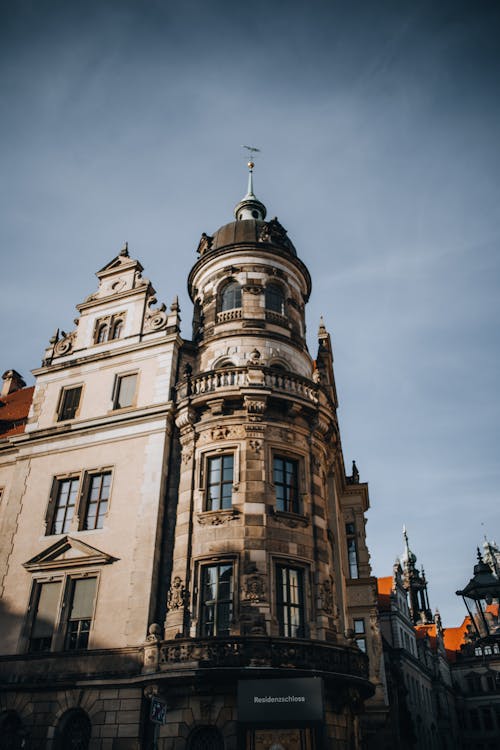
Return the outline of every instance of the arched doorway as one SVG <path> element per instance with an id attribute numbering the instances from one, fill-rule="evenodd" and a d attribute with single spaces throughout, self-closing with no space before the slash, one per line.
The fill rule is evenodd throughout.
<path id="1" fill-rule="evenodd" d="M 62 716 L 57 728 L 55 739 L 55 746 L 56 750 L 88 750 L 91 736 L 91 723 L 86 713 L 80 709 L 71 709 Z"/>
<path id="2" fill-rule="evenodd" d="M 28 746 L 27 741 L 27 734 L 21 719 L 15 711 L 10 711 L 0 716 L 0 750 L 27 750 Z"/>
<path id="3" fill-rule="evenodd" d="M 192 732 L 189 738 L 188 745 L 188 750 L 224 750 L 224 740 L 219 730 L 214 727 L 199 727 Z"/>

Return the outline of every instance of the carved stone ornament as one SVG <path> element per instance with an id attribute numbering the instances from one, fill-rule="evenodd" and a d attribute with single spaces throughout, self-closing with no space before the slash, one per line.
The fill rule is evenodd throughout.
<path id="1" fill-rule="evenodd" d="M 280 511 L 275 511 L 270 514 L 270 518 L 275 522 L 286 526 L 290 528 L 296 528 L 300 527 L 305 528 L 309 525 L 309 518 L 306 516 L 302 516 L 288 513 Z"/>
<path id="2" fill-rule="evenodd" d="M 168 610 L 171 611 L 180 609 L 184 607 L 187 595 L 187 592 L 180 577 L 175 576 L 168 594 L 167 605 Z"/>
<path id="3" fill-rule="evenodd" d="M 249 442 L 250 447 L 255 453 L 259 453 L 262 447 L 262 445 L 261 441 L 253 439 L 252 438 Z"/>
<path id="4" fill-rule="evenodd" d="M 197 521 L 200 525 L 207 526 L 219 526 L 241 519 L 241 514 L 236 509 L 232 508 L 228 510 L 214 511 L 206 511 L 197 514 Z"/>
<path id="5" fill-rule="evenodd" d="M 253 284 L 249 284 L 244 286 L 243 285 L 243 290 L 248 293 L 255 295 L 258 295 L 263 293 L 264 291 L 263 287 L 259 285 Z"/>
<path id="6" fill-rule="evenodd" d="M 73 333 L 67 335 L 63 332 L 61 332 L 63 337 L 56 344 L 54 348 L 54 354 L 57 356 L 63 356 L 71 352 L 74 342 L 76 336 L 76 332 L 71 332 Z"/>
<path id="7" fill-rule="evenodd" d="M 333 581 L 331 577 L 324 581 L 321 585 L 320 589 L 320 593 L 321 609 L 327 614 L 333 614 L 334 607 L 333 594 Z"/>
<path id="8" fill-rule="evenodd" d="M 156 296 L 152 295 L 148 301 L 148 308 L 144 324 L 144 330 L 149 330 L 153 331 L 160 330 L 167 325 L 168 317 L 165 304 L 161 304 L 158 309 L 151 309 L 157 302 Z"/>
<path id="9" fill-rule="evenodd" d="M 222 440 L 227 439 L 230 433 L 229 428 L 223 425 L 217 425 L 212 431 L 212 440 Z"/>
<path id="10" fill-rule="evenodd" d="M 243 595 L 243 599 L 247 601 L 258 602 L 265 600 L 265 591 L 264 580 L 262 576 L 257 574 L 247 576 Z"/>
<path id="11" fill-rule="evenodd" d="M 261 229 L 259 236 L 259 241 L 264 242 L 289 245 L 289 241 L 287 235 L 287 231 L 280 223 L 275 216 L 271 221 L 264 224 Z"/>
<path id="12" fill-rule="evenodd" d="M 207 252 L 212 248 L 213 240 L 213 236 L 210 236 L 203 232 L 197 249 L 197 253 L 201 256 Z"/>

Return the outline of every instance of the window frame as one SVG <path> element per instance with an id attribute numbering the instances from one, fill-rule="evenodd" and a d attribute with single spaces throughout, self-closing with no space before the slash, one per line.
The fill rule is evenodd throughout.
<path id="1" fill-rule="evenodd" d="M 242 285 L 234 278 L 227 281 L 220 290 L 219 295 L 218 312 L 226 312 L 233 310 L 242 309 L 243 303 Z M 239 297 L 239 304 L 229 306 L 225 306 L 225 296 L 231 287 L 235 292 L 236 300 L 237 302 Z"/>
<path id="2" fill-rule="evenodd" d="M 356 523 L 353 521 L 345 521 L 345 528 L 346 550 L 347 559 L 348 577 L 351 580 L 360 579 L 359 566 L 359 554 L 357 540 L 357 534 Z"/>
<path id="3" fill-rule="evenodd" d="M 353 618 L 353 625 L 354 637 L 359 648 L 366 654 L 367 652 L 366 626 L 364 618 Z"/>
<path id="4" fill-rule="evenodd" d="M 301 458 L 277 450 L 272 452 L 271 473 L 272 471 L 272 485 L 274 489 L 274 507 L 276 512 L 299 515 L 303 515 L 303 507 L 301 487 Z M 285 497 L 283 499 L 283 507 L 278 507 L 279 500 L 278 495 L 278 487 L 283 487 L 287 489 L 294 485 L 288 485 L 285 480 L 282 482 L 276 481 L 276 464 L 277 460 L 283 462 L 282 472 L 285 479 L 286 477 L 286 464 L 290 463 L 294 465 L 295 485 L 295 499 L 290 500 Z"/>
<path id="5" fill-rule="evenodd" d="M 104 316 L 95 320 L 94 327 L 93 344 L 98 345 L 122 339 L 126 321 L 126 311 L 122 310 L 122 311 Z M 121 326 L 119 331 L 119 335 L 116 337 L 116 330 L 117 326 Z"/>
<path id="6" fill-rule="evenodd" d="M 25 626 L 26 640 L 26 646 L 23 650 L 28 653 L 49 653 L 61 651 L 87 651 L 91 645 L 92 634 L 95 623 L 95 617 L 98 595 L 100 575 L 100 570 L 80 571 L 76 570 L 69 572 L 61 572 L 48 576 L 33 578 Z M 78 648 L 67 648 L 68 634 L 72 604 L 72 597 L 78 580 L 95 580 L 95 585 L 93 595 L 92 610 L 86 646 Z M 53 621 L 52 634 L 50 638 L 50 644 L 48 648 L 36 649 L 32 648 L 33 632 L 36 626 L 39 605 L 42 589 L 45 584 L 59 584 L 59 592 Z"/>
<path id="7" fill-rule="evenodd" d="M 112 496 L 114 473 L 114 467 L 107 465 L 77 472 L 70 473 L 53 477 L 45 518 L 45 536 L 63 536 L 70 533 L 99 531 L 103 529 L 105 519 L 109 513 L 112 500 Z M 108 498 L 106 498 L 107 506 L 106 511 L 102 515 L 103 522 L 101 526 L 86 528 L 92 481 L 93 477 L 110 474 Z M 64 482 L 77 481 L 77 486 L 72 516 L 68 525 L 59 531 L 55 530 L 56 519 L 60 489 Z"/>
<path id="8" fill-rule="evenodd" d="M 278 624 L 280 637 L 301 639 L 306 637 L 306 624 L 307 620 L 306 603 L 306 568 L 301 564 L 289 561 L 275 561 L 274 565 L 276 597 L 275 595 L 276 616 Z M 290 573 L 297 573 L 297 583 L 298 601 L 294 602 L 291 594 Z M 293 622 L 293 613 L 298 613 L 298 625 Z M 283 589 L 285 587 L 287 599 L 283 598 Z M 285 572 L 286 580 L 282 580 Z"/>
<path id="9" fill-rule="evenodd" d="M 224 559 L 200 561 L 198 575 L 199 585 L 198 589 L 199 593 L 198 613 L 199 619 L 198 631 L 201 638 L 223 637 L 227 637 L 231 635 L 232 624 L 235 618 L 236 606 L 236 587 L 235 583 L 237 580 L 236 559 L 231 558 Z M 220 573 L 217 574 L 217 594 L 215 599 L 205 599 L 206 574 L 209 569 L 229 568 L 231 572 L 230 587 L 230 596 L 226 598 L 220 599 L 218 595 L 220 586 Z M 220 615 L 219 608 L 223 605 L 229 604 L 227 619 L 227 627 L 223 628 L 219 628 L 219 623 Z M 208 607 L 213 607 L 214 614 L 211 620 L 207 615 Z M 206 626 L 212 624 L 212 633 L 205 633 Z"/>
<path id="10" fill-rule="evenodd" d="M 134 408 L 136 406 L 139 381 L 139 371 L 132 371 L 115 374 L 112 395 L 112 411 L 120 411 L 126 409 Z M 125 378 L 130 378 L 135 377 L 135 382 L 133 396 L 130 404 L 124 405 L 119 405 L 120 394 L 121 390 L 121 384 Z"/>
<path id="11" fill-rule="evenodd" d="M 83 391 L 84 389 L 84 383 L 74 384 L 62 387 L 59 394 L 56 411 L 57 416 L 56 419 L 57 422 L 65 422 L 73 420 L 79 417 L 81 409 Z M 64 413 L 67 394 L 74 391 L 79 391 L 78 402 L 74 408 L 74 412 L 72 416 L 65 416 Z"/>
<path id="12" fill-rule="evenodd" d="M 81 487 L 81 472 L 53 477 L 52 484 L 45 520 L 46 525 L 45 536 L 58 536 L 66 534 L 74 527 L 76 517 L 78 516 L 79 502 Z M 76 488 L 74 497 L 75 501 L 72 506 L 67 503 L 63 506 L 66 510 L 62 527 L 60 531 L 56 531 L 56 526 L 58 509 L 58 501 L 61 496 L 61 489 L 64 484 L 76 482 Z M 67 509 L 71 507 L 73 510 L 69 523 L 66 527 L 67 513 Z M 70 498 L 71 488 L 67 498 Z"/>
<path id="13" fill-rule="evenodd" d="M 113 471 L 112 467 L 104 467 L 85 471 L 80 490 L 77 516 L 78 520 L 78 531 L 97 531 L 104 528 L 104 522 L 109 512 L 113 481 Z M 106 498 L 101 498 L 101 492 L 103 485 L 101 480 L 99 496 L 97 499 L 97 511 L 95 515 L 96 526 L 88 527 L 89 507 L 93 504 L 90 497 L 92 490 L 92 483 L 95 478 L 109 476 L 108 493 Z M 100 507 L 105 501 L 106 507 L 105 512 L 100 515 Z M 98 519 L 102 519 L 102 524 L 97 526 Z"/>
<path id="14" fill-rule="evenodd" d="M 211 453 L 206 455 L 204 464 L 205 478 L 204 501 L 204 511 L 209 512 L 213 512 L 229 510 L 233 507 L 233 494 L 235 483 L 235 452 L 231 451 L 225 451 L 218 453 Z M 218 482 L 211 482 L 211 469 L 212 463 L 218 460 L 222 461 L 219 472 L 220 478 Z M 227 458 L 232 458 L 231 475 L 231 480 L 224 480 L 224 463 Z M 214 502 L 215 498 L 210 498 L 210 491 L 212 487 L 217 487 L 219 491 L 217 500 L 220 507 L 214 507 Z M 224 506 L 224 487 L 230 485 L 229 505 Z"/>
<path id="15" fill-rule="evenodd" d="M 285 294 L 281 285 L 273 281 L 266 285 L 264 292 L 264 303 L 266 311 L 274 313 L 278 315 L 285 316 L 285 305 L 286 303 Z M 278 299 L 279 296 L 280 302 L 279 307 L 275 306 L 273 300 Z M 269 304 L 271 302 L 274 304 Z"/>

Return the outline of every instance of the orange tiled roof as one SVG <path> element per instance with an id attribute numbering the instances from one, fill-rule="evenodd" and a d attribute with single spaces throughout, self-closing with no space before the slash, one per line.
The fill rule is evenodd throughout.
<path id="1" fill-rule="evenodd" d="M 18 390 L 0 398 L 0 437 L 6 437 L 24 432 L 24 430 L 33 396 L 34 386 Z"/>
<path id="2" fill-rule="evenodd" d="M 380 610 L 386 611 L 390 610 L 390 596 L 392 591 L 393 585 L 393 579 L 391 575 L 387 577 L 377 578 L 378 605 Z"/>
<path id="3" fill-rule="evenodd" d="M 461 645 L 465 644 L 465 637 L 468 628 L 471 624 L 471 620 L 470 616 L 466 616 L 463 621 L 462 625 L 458 627 L 448 628 L 444 628 L 444 643 L 448 659 L 452 661 L 456 661 L 456 654 L 460 649 Z"/>

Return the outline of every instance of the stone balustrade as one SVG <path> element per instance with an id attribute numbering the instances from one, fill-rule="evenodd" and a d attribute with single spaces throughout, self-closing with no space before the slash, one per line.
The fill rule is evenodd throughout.
<path id="1" fill-rule="evenodd" d="M 173 671 L 206 668 L 240 668 L 251 667 L 294 670 L 304 670 L 341 675 L 364 679 L 368 678 L 368 661 L 366 656 L 356 648 L 339 646 L 326 643 L 285 638 L 270 638 L 266 636 L 255 636 L 235 637 L 216 637 L 205 639 L 176 639 L 159 643 L 159 671 Z"/>
<path id="2" fill-rule="evenodd" d="M 267 368 L 258 368 L 263 374 L 262 382 L 256 385 L 256 380 L 254 375 L 256 368 L 251 365 L 247 367 L 230 367 L 217 370 L 207 371 L 182 381 L 177 386 L 177 394 L 180 401 L 188 396 L 197 396 L 205 394 L 214 394 L 221 391 L 250 387 L 262 387 L 292 395 L 316 405 L 319 401 L 318 386 L 311 380 L 289 372 Z"/>

